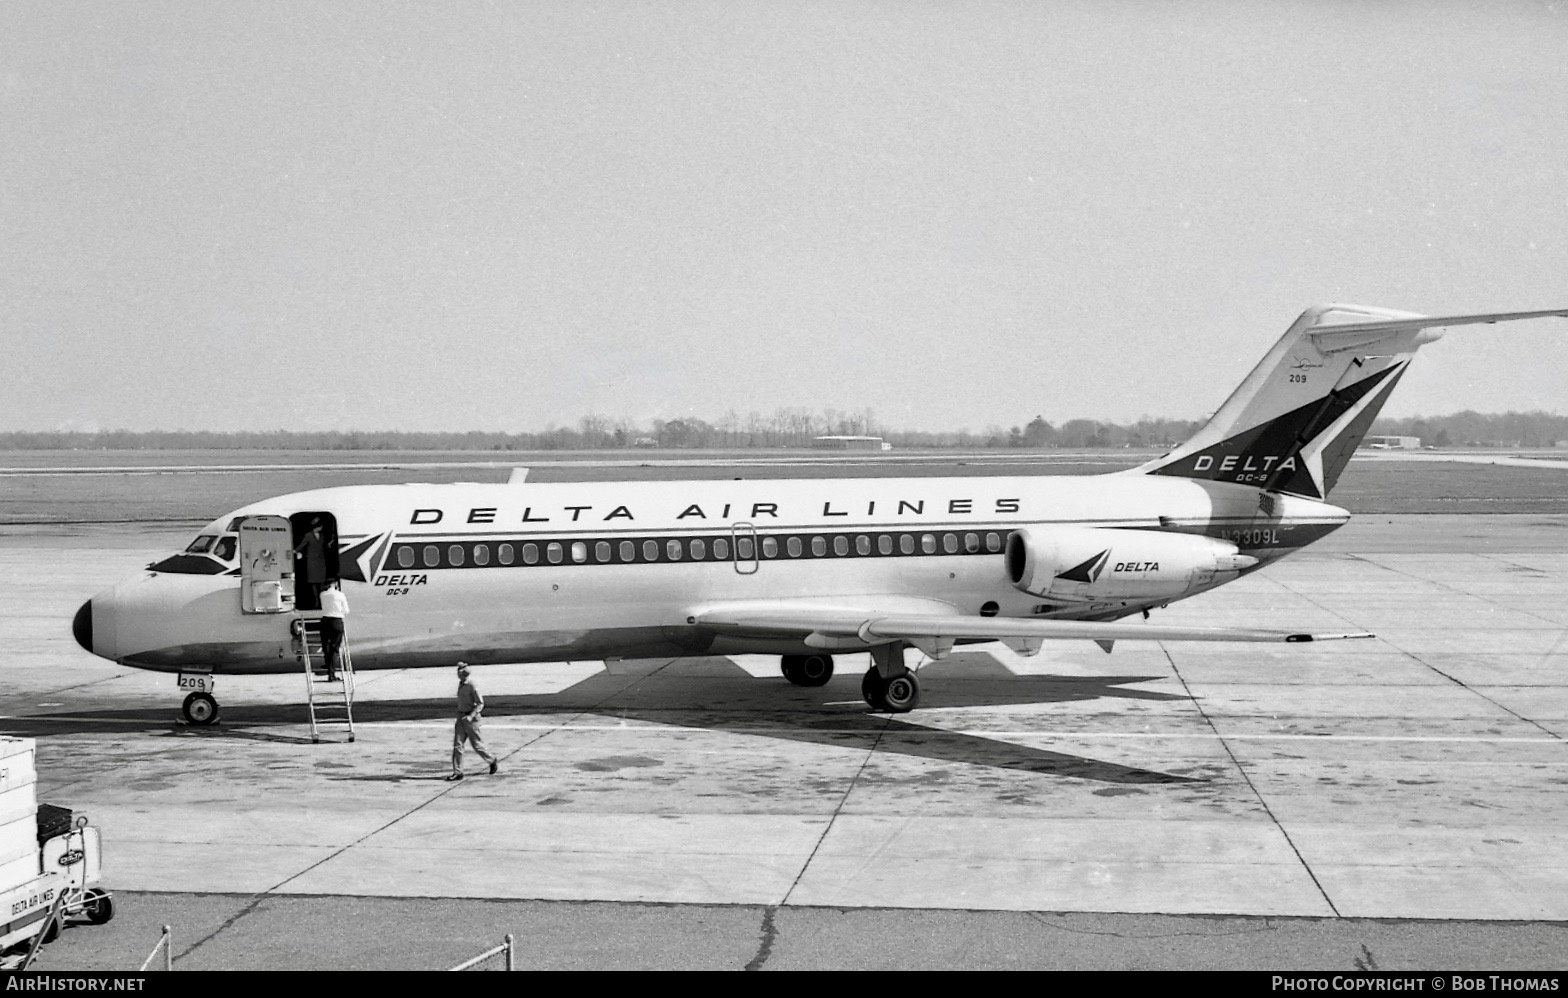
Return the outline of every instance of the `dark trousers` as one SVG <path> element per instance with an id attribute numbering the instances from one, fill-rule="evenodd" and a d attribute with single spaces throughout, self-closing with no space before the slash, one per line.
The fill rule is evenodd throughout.
<path id="1" fill-rule="evenodd" d="M 336 675 L 341 669 L 341 652 L 344 635 L 344 623 L 342 618 L 338 617 L 325 616 L 320 619 L 321 644 L 329 675 Z"/>

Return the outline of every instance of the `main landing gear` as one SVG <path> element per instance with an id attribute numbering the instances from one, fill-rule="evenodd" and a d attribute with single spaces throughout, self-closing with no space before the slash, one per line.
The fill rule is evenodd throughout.
<path id="1" fill-rule="evenodd" d="M 865 675 L 862 682 L 862 696 L 874 710 L 901 713 L 911 711 L 919 703 L 920 687 L 915 673 L 909 672 L 890 678 L 882 677 L 877 667 L 873 666 Z"/>
<path id="2" fill-rule="evenodd" d="M 862 679 L 862 696 L 873 710 L 901 713 L 912 711 L 919 703 L 920 685 L 916 675 L 903 665 L 903 644 L 896 644 L 877 646 L 871 650 L 873 664 Z"/>
<path id="3" fill-rule="evenodd" d="M 829 655 L 819 653 L 807 655 L 784 655 L 781 661 L 781 670 L 785 678 L 794 685 L 805 687 L 821 687 L 830 681 L 834 672 L 833 658 Z"/>

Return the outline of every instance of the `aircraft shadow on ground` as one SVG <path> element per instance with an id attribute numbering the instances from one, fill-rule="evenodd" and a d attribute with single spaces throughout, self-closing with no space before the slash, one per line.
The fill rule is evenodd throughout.
<path id="1" fill-rule="evenodd" d="M 535 694 L 494 694 L 486 696 L 485 716 L 491 720 L 542 715 L 593 715 L 869 751 L 1011 771 L 1120 784 L 1185 784 L 1192 778 L 1028 746 L 986 736 L 925 726 L 894 716 L 872 712 L 859 699 L 859 677 L 840 675 L 824 688 L 800 689 L 778 680 L 756 679 L 725 659 L 708 659 L 730 667 L 721 671 L 710 665 L 697 675 L 615 675 L 601 671 L 559 692 Z M 57 712 L 6 719 L 5 733 L 28 736 L 155 732 L 166 736 L 226 738 L 309 744 L 304 704 L 225 704 L 220 725 L 202 729 L 175 723 L 176 706 Z M 928 668 L 921 705 L 942 708 L 1083 702 L 1102 699 L 1183 700 L 1181 695 L 1125 687 L 1168 677 L 1135 675 L 1069 676 L 966 675 L 948 678 Z M 446 720 L 453 715 L 452 697 L 387 700 L 359 699 L 353 709 L 358 723 Z M 325 730 L 325 739 L 340 739 L 341 727 Z"/>

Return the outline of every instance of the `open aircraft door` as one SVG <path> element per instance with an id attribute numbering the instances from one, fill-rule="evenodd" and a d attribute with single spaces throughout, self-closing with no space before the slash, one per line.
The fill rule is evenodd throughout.
<path id="1" fill-rule="evenodd" d="M 295 608 L 294 564 L 291 523 L 286 517 L 272 515 L 247 516 L 239 525 L 238 530 L 241 573 L 241 608 L 244 613 L 288 613 Z"/>

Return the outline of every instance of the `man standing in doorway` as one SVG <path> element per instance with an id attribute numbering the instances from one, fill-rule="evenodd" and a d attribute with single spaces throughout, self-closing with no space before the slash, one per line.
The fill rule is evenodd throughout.
<path id="1" fill-rule="evenodd" d="M 452 772 L 446 779 L 451 782 L 463 779 L 462 761 L 465 741 L 471 743 L 476 754 L 489 763 L 489 774 L 495 774 L 498 769 L 498 760 L 485 748 L 480 727 L 484 700 L 470 678 L 469 666 L 461 661 L 456 665 L 459 684 L 457 692 L 457 708 L 458 714 L 455 725 L 452 758 Z"/>
<path id="2" fill-rule="evenodd" d="M 322 650 L 328 674 L 328 681 L 336 681 L 342 668 L 341 654 L 345 633 L 344 618 L 349 612 L 346 596 L 342 593 L 338 579 L 327 582 L 320 595 L 321 611 L 320 630 Z"/>

